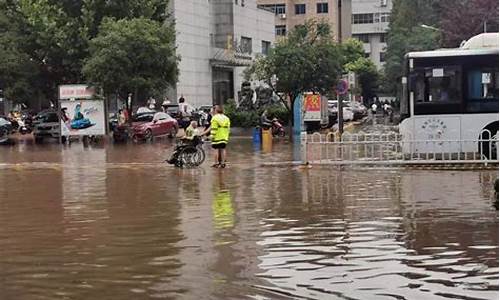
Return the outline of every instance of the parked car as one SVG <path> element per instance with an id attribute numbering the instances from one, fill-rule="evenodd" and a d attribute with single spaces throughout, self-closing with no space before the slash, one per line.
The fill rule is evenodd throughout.
<path id="1" fill-rule="evenodd" d="M 338 101 L 336 100 L 329 100 L 328 103 L 328 107 L 330 116 L 334 116 L 335 119 L 338 119 Z M 343 120 L 346 121 L 353 121 L 354 119 L 354 113 L 351 107 L 349 106 L 344 105 L 343 108 Z"/>
<path id="2" fill-rule="evenodd" d="M 33 121 L 33 133 L 36 143 L 41 143 L 46 138 L 51 138 L 58 139 L 60 135 L 60 123 L 58 113 L 54 110 L 45 110 L 36 115 Z"/>
<path id="3" fill-rule="evenodd" d="M 164 108 L 166 113 L 170 115 L 172 117 L 176 119 L 179 113 L 179 106 L 176 104 L 170 104 L 166 105 L 163 105 Z"/>
<path id="4" fill-rule="evenodd" d="M 343 103 L 346 107 L 349 107 L 352 111 L 354 115 L 354 120 L 357 120 L 362 118 L 367 115 L 367 109 L 364 105 L 359 102 L 355 101 L 348 101 Z"/>
<path id="5" fill-rule="evenodd" d="M 135 141 L 144 140 L 151 140 L 155 137 L 160 136 L 167 135 L 170 137 L 175 137 L 177 133 L 178 129 L 178 125 L 177 121 L 168 114 L 163 112 L 157 112 L 155 113 L 144 113 L 133 116 L 132 131 L 132 136 Z"/>
<path id="6" fill-rule="evenodd" d="M 12 125 L 11 123 L 6 117 L 0 116 L 0 144 L 6 143 L 8 140 L 9 136 L 12 132 Z"/>

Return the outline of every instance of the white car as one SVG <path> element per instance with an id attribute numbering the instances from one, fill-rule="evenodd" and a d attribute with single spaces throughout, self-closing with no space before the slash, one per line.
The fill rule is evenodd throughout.
<path id="1" fill-rule="evenodd" d="M 343 106 L 343 120 L 346 121 L 353 121 L 354 119 L 354 113 L 351 107 L 349 106 Z M 330 112 L 334 114 L 336 116 L 338 113 L 338 101 L 336 100 L 329 100 L 328 103 L 328 107 Z"/>

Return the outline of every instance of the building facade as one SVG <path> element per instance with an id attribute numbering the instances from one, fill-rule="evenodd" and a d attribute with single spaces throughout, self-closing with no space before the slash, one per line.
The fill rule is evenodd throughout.
<path id="1" fill-rule="evenodd" d="M 177 53 L 181 59 L 179 66 L 179 78 L 176 87 L 169 92 L 169 98 L 176 100 L 183 96 L 189 104 L 195 106 L 223 103 L 229 99 L 236 99 L 243 80 L 243 72 L 252 62 L 256 55 L 267 52 L 274 42 L 275 19 L 274 14 L 268 11 L 258 8 L 255 0 L 172 0 L 170 4 L 170 10 L 175 22 Z"/>
<path id="2" fill-rule="evenodd" d="M 275 31 L 277 37 L 284 36 L 297 25 L 302 24 L 309 19 L 317 19 L 326 20 L 331 26 L 336 41 L 348 39 L 351 35 L 351 0 L 257 0 L 259 7 L 272 11 L 275 15 L 276 24 Z"/>
<path id="3" fill-rule="evenodd" d="M 385 57 L 387 34 L 389 27 L 390 15 L 392 7 L 392 0 L 352 0 L 352 37 L 358 39 L 363 42 L 365 53 L 375 64 L 380 70 L 384 65 L 385 61 Z"/>

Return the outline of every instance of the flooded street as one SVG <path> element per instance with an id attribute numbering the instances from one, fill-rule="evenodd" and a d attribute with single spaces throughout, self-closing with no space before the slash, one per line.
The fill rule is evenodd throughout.
<path id="1" fill-rule="evenodd" d="M 396 169 L 341 170 L 334 168 L 310 168 L 261 165 L 265 162 L 294 160 L 293 147 L 286 143 L 279 143 L 267 153 L 255 148 L 248 139 L 233 139 L 229 151 L 229 167 L 225 169 L 210 169 L 212 158 L 207 151 L 207 160 L 200 168 L 180 170 L 162 162 L 171 151 L 171 144 L 165 140 L 155 144 L 83 146 L 35 145 L 28 142 L 0 149 L 0 299 L 325 299 L 498 299 L 498 213 L 492 205 L 493 194 L 492 185 L 498 171 L 435 171 Z"/>

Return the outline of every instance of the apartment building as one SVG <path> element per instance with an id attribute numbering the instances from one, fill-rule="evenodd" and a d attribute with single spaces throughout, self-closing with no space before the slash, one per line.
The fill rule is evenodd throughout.
<path id="1" fill-rule="evenodd" d="M 297 25 L 302 24 L 308 19 L 312 18 L 325 20 L 330 23 L 333 30 L 333 34 L 336 40 L 345 40 L 351 36 L 351 0 L 257 0 L 259 7 L 272 11 L 275 15 L 275 33 L 277 37 L 284 36 Z"/>
<path id="2" fill-rule="evenodd" d="M 358 39 L 363 42 L 365 52 L 367 57 L 371 59 L 380 70 L 383 67 L 385 62 L 385 55 L 387 34 L 392 6 L 392 0 L 352 0 L 352 37 Z"/>
<path id="3" fill-rule="evenodd" d="M 243 80 L 243 70 L 253 62 L 256 54 L 266 53 L 275 41 L 275 15 L 269 11 L 258 8 L 255 0 L 171 0 L 169 10 L 175 22 L 177 53 L 180 57 L 178 82 L 175 88 L 169 91 L 169 98 L 176 99 L 183 96 L 187 102 L 194 106 L 223 103 L 229 99 L 236 99 Z"/>

